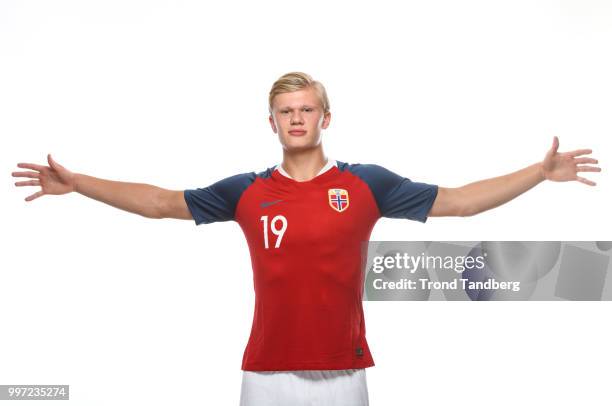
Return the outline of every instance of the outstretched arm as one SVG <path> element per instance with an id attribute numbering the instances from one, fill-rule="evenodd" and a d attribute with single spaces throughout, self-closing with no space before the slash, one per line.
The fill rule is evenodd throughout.
<path id="1" fill-rule="evenodd" d="M 447 188 L 439 187 L 438 194 L 430 212 L 428 216 L 471 216 L 504 204 L 532 188 L 544 180 L 550 180 L 559 182 L 568 181 L 576 181 L 595 187 L 595 183 L 585 178 L 578 176 L 578 172 L 600 172 L 601 168 L 586 164 L 598 164 L 597 160 L 590 157 L 581 157 L 592 153 L 591 149 L 583 149 L 562 153 L 558 152 L 559 142 L 558 138 L 554 137 L 552 148 L 547 153 L 543 161 L 529 166 L 513 173 L 472 183 L 456 188 Z"/>
<path id="2" fill-rule="evenodd" d="M 26 163 L 18 163 L 18 167 L 32 170 L 23 172 L 13 172 L 12 177 L 22 177 L 29 178 L 33 180 L 16 182 L 15 186 L 40 186 L 41 190 L 25 198 L 28 202 L 46 194 L 59 195 L 75 192 L 110 205 L 114 207 L 150 218 L 173 218 L 191 220 L 192 216 L 183 197 L 183 191 L 173 191 L 146 184 L 114 181 L 96 178 L 82 174 L 74 173 L 54 161 L 49 153 L 47 159 L 49 166 Z"/>

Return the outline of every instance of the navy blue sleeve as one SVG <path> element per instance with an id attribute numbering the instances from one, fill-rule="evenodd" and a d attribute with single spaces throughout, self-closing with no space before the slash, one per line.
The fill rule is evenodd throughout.
<path id="1" fill-rule="evenodd" d="M 204 188 L 188 189 L 184 191 L 184 198 L 191 213 L 196 225 L 233 220 L 238 203 L 243 193 L 254 181 L 256 176 L 254 172 L 235 175 L 221 180 L 211 185 Z"/>
<path id="2" fill-rule="evenodd" d="M 414 182 L 391 171 L 381 166 L 372 164 L 355 164 L 349 166 L 349 171 L 358 176 L 367 183 L 371 190 L 376 201 L 382 217 L 395 218 L 403 218 L 425 222 L 438 193 L 438 186 L 424 183 Z"/>

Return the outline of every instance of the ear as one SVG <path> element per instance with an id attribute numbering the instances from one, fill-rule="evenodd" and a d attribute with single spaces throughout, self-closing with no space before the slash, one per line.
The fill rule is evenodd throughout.
<path id="1" fill-rule="evenodd" d="M 331 112 L 327 111 L 329 112 L 324 113 L 323 121 L 321 127 L 322 129 L 326 129 L 329 126 L 331 118 Z"/>
<path id="2" fill-rule="evenodd" d="M 269 120 L 270 124 L 274 133 L 277 133 L 277 129 L 275 124 L 273 116 L 270 113 Z"/>

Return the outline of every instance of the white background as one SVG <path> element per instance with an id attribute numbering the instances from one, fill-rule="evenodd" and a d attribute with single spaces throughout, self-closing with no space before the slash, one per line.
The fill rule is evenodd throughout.
<path id="1" fill-rule="evenodd" d="M 267 93 L 280 75 L 298 69 L 325 83 L 331 101 L 332 121 L 323 138 L 328 156 L 351 163 L 377 163 L 414 180 L 453 186 L 518 170 L 541 159 L 557 134 L 562 151 L 590 146 L 605 171 L 589 176 L 599 184 L 593 188 L 575 182 L 543 184 L 501 208 L 470 218 L 431 218 L 426 224 L 383 218 L 374 229 L 371 240 L 610 240 L 610 167 L 612 123 L 612 8 L 608 1 L 493 1 L 365 2 L 310 2 L 66 1 L 3 1 L 0 5 L 0 163 L 4 172 L 0 277 L 0 384 L 70 384 L 72 405 L 238 405 L 241 377 L 240 364 L 251 326 L 254 299 L 248 250 L 239 226 L 232 222 L 196 227 L 190 221 L 146 219 L 77 195 L 43 197 L 27 204 L 23 199 L 39 188 L 16 188 L 10 175 L 18 162 L 44 163 L 48 151 L 70 170 L 103 178 L 153 184 L 171 189 L 198 188 L 239 172 L 263 170 L 281 160 L 281 148 L 267 121 Z M 611 303 L 523 302 L 502 303 L 412 302 L 365 302 L 367 336 L 377 366 L 367 369 L 371 405 L 609 404 L 610 322 Z"/>

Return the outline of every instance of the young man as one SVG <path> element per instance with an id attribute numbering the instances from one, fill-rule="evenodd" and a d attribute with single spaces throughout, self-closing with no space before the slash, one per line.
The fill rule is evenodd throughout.
<path id="1" fill-rule="evenodd" d="M 543 161 L 507 175 L 452 188 L 414 182 L 377 165 L 351 164 L 330 159 L 323 152 L 321 132 L 329 126 L 331 117 L 328 99 L 323 85 L 300 71 L 282 75 L 273 85 L 269 95 L 269 121 L 283 148 L 283 162 L 263 171 L 238 174 L 203 188 L 175 191 L 144 184 L 109 181 L 71 172 L 47 156 L 49 166 L 22 163 L 17 166 L 33 171 L 14 172 L 13 176 L 34 179 L 17 182 L 17 186 L 41 186 L 41 190 L 27 197 L 27 202 L 46 194 L 62 194 L 74 191 L 121 209 L 152 218 L 192 219 L 198 224 L 236 220 L 245 234 L 252 259 L 255 289 L 255 313 L 250 337 L 243 355 L 241 405 L 299 405 L 303 404 L 344 405 L 368 405 L 365 368 L 375 365 L 366 340 L 362 305 L 363 275 L 360 267 L 362 242 L 367 241 L 376 222 L 380 217 L 405 218 L 425 222 L 428 216 L 470 216 L 503 204 L 545 180 L 581 182 L 593 186 L 593 182 L 578 176 L 578 172 L 600 172 L 596 159 L 582 156 L 592 152 L 585 149 L 559 154 L 557 137 Z"/>

